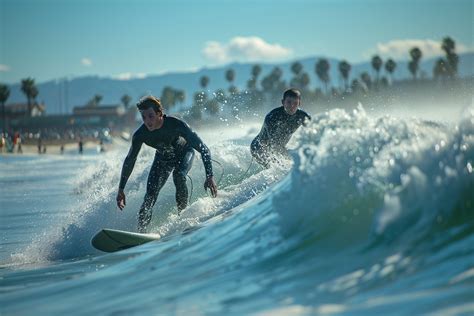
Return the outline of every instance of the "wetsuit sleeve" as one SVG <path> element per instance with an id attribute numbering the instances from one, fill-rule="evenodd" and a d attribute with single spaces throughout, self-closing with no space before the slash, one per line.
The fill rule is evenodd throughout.
<path id="1" fill-rule="evenodd" d="M 213 176 L 212 164 L 211 159 L 211 154 L 209 149 L 203 142 L 195 132 L 185 123 L 181 122 L 180 131 L 182 135 L 191 146 L 193 148 L 201 154 L 202 159 L 206 173 L 206 177 L 210 177 Z"/>
<path id="2" fill-rule="evenodd" d="M 272 141 L 273 137 L 270 126 L 274 125 L 274 116 L 270 112 L 265 118 L 260 132 L 259 134 L 260 142 L 265 145 L 269 145 L 267 144 Z"/>
<path id="3" fill-rule="evenodd" d="M 308 113 L 304 112 L 302 113 L 304 113 L 303 118 L 303 123 L 302 123 L 304 127 L 308 126 L 312 119 L 310 115 Z"/>
<path id="4" fill-rule="evenodd" d="M 124 188 L 133 169 L 139 152 L 141 148 L 143 142 L 141 138 L 139 136 L 137 131 L 134 135 L 132 139 L 132 144 L 128 153 L 124 161 L 122 169 L 120 182 L 119 185 L 119 189 L 124 189 Z"/>

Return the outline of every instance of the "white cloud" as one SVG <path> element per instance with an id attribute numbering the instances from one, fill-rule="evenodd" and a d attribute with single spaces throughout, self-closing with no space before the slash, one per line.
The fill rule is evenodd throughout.
<path id="1" fill-rule="evenodd" d="M 115 76 L 112 77 L 115 79 L 122 80 L 141 79 L 145 78 L 148 75 L 144 73 L 136 73 L 134 74 L 130 72 L 124 72 L 126 73 L 121 73 Z"/>
<path id="2" fill-rule="evenodd" d="M 7 65 L 4 64 L 0 64 L 0 72 L 9 72 L 11 68 Z"/>
<path id="3" fill-rule="evenodd" d="M 291 49 L 284 47 L 279 44 L 271 44 L 256 36 L 246 37 L 239 36 L 233 38 L 227 43 L 221 43 L 214 41 L 207 42 L 202 52 L 207 59 L 216 63 L 224 63 L 232 61 L 257 61 L 273 59 L 273 60 L 280 59 L 290 56 L 293 53 Z"/>
<path id="4" fill-rule="evenodd" d="M 93 66 L 92 65 L 92 60 L 89 58 L 85 57 L 81 59 L 81 64 L 87 67 Z"/>
<path id="5" fill-rule="evenodd" d="M 404 39 L 402 40 L 394 40 L 384 43 L 377 43 L 376 47 L 369 50 L 363 54 L 364 59 L 369 59 L 376 54 L 383 58 L 390 58 L 400 60 L 405 60 L 410 59 L 409 52 L 413 47 L 418 47 L 422 52 L 424 58 L 431 58 L 445 55 L 441 48 L 441 40 L 423 39 Z M 456 45 L 456 52 L 459 54 L 474 50 L 461 43 L 457 42 Z"/>

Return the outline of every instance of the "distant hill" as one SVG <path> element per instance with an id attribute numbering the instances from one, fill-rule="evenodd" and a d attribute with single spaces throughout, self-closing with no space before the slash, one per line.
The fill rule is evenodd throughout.
<path id="1" fill-rule="evenodd" d="M 38 101 L 45 102 L 47 114 L 71 113 L 74 106 L 83 105 L 97 93 L 103 96 L 101 104 L 118 104 L 124 94 L 131 95 L 133 104 L 142 96 L 146 94 L 153 94 L 159 96 L 164 86 L 168 86 L 186 91 L 186 98 L 183 107 L 187 108 L 191 105 L 194 92 L 200 89 L 199 82 L 200 76 L 207 75 L 210 79 L 208 91 L 214 91 L 220 88 L 228 88 L 228 83 L 225 79 L 225 71 L 230 68 L 234 69 L 236 75 L 234 84 L 240 89 L 244 89 L 254 63 L 234 63 L 222 67 L 214 68 L 203 68 L 196 72 L 170 73 L 148 77 L 141 79 L 122 80 L 92 76 L 74 78 L 66 84 L 64 81 L 56 80 L 37 84 L 39 91 Z M 459 73 L 460 77 L 474 76 L 474 53 L 460 54 Z M 262 68 L 261 79 L 265 76 L 276 66 L 280 67 L 283 71 L 284 79 L 288 82 L 292 76 L 290 68 L 293 61 L 282 63 L 259 63 Z M 314 72 L 315 64 L 319 57 L 309 57 L 311 58 L 298 59 L 311 79 L 311 87 L 322 87 Z M 351 79 L 359 77 L 362 72 L 367 72 L 373 77 L 373 70 L 369 61 L 364 63 L 352 64 Z M 330 70 L 331 84 L 335 86 L 340 86 L 338 67 L 339 59 L 327 58 L 331 66 Z M 407 61 L 397 61 L 397 67 L 394 74 L 395 81 L 411 77 L 407 67 Z M 10 86 L 11 92 L 8 103 L 26 102 L 26 97 L 20 92 L 20 83 Z M 432 77 L 432 70 L 436 59 L 422 60 L 420 67 L 425 76 Z M 385 75 L 384 70 L 380 74 Z"/>

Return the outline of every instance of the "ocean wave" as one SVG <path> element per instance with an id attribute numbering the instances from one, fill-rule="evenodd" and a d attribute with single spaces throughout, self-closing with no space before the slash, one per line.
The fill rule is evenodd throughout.
<path id="1" fill-rule="evenodd" d="M 273 199 L 274 208 L 280 215 L 281 230 L 284 235 L 301 234 L 311 238 L 329 238 L 340 247 L 358 242 L 365 242 L 402 240 L 404 235 L 412 238 L 428 233 L 442 224 L 460 216 L 461 220 L 469 220 L 472 226 L 474 181 L 472 166 L 474 162 L 474 110 L 467 110 L 456 126 L 417 119 L 405 119 L 388 116 L 375 118 L 368 115 L 360 105 L 355 111 L 349 112 L 339 109 L 315 116 L 310 126 L 298 133 L 293 157 L 295 164 L 282 189 Z"/>

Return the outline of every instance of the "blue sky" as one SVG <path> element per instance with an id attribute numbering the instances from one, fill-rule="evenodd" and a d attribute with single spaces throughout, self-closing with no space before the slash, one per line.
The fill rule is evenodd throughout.
<path id="1" fill-rule="evenodd" d="M 125 79 L 169 72 L 181 72 L 222 65 L 234 62 L 271 62 L 291 60 L 312 56 L 324 56 L 345 59 L 352 63 L 368 60 L 374 54 L 397 59 L 408 59 L 408 49 L 416 45 L 422 49 L 426 58 L 440 54 L 439 41 L 448 34 L 456 41 L 458 53 L 473 51 L 473 0 L 312 0 L 271 0 L 251 1 L 211 0 L 189 1 L 179 0 L 135 1 L 113 0 L 0 0 L 0 82 L 14 83 L 25 77 L 33 77 L 38 82 L 65 77 L 95 75 Z"/>

